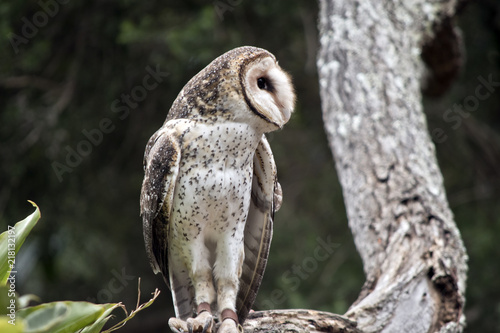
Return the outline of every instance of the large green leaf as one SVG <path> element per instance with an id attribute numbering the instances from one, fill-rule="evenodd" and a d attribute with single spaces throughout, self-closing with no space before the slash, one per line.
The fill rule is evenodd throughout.
<path id="1" fill-rule="evenodd" d="M 8 230 L 0 234 L 0 285 L 6 285 L 7 281 L 12 269 L 15 268 L 15 256 L 24 242 L 26 238 L 41 216 L 40 210 L 34 202 L 28 201 L 36 208 L 35 212 L 23 220 L 17 223 L 13 226 L 8 225 Z"/>
<path id="2" fill-rule="evenodd" d="M 25 326 L 24 333 L 72 333 L 84 328 L 95 323 L 96 321 L 100 321 L 103 316 L 107 317 L 111 311 L 107 311 L 113 309 L 119 305 L 115 304 L 95 304 L 87 302 L 79 302 L 63 301 L 57 302 L 47 303 L 19 310 L 15 316 L 24 322 Z"/>

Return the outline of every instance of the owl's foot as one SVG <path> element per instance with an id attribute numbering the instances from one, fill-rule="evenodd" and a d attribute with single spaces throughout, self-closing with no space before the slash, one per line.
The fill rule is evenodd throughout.
<path id="1" fill-rule="evenodd" d="M 179 318 L 173 317 L 169 319 L 168 324 L 173 333 L 183 333 L 188 331 L 187 323 Z"/>
<path id="2" fill-rule="evenodd" d="M 187 328 L 189 333 L 195 333 L 199 332 L 204 333 L 210 333 L 212 332 L 213 322 L 213 318 L 210 312 L 208 311 L 204 311 L 200 313 L 199 313 L 197 317 L 195 318 L 190 318 L 186 320 Z"/>

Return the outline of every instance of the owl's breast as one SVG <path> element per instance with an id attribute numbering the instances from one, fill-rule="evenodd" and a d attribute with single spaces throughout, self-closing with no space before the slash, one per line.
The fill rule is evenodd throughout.
<path id="1" fill-rule="evenodd" d="M 190 127 L 182 137 L 182 152 L 179 171 L 173 201 L 171 218 L 174 235 L 188 239 L 202 234 L 206 237 L 211 238 L 218 237 L 220 233 L 242 231 L 247 217 L 251 196 L 251 190 L 253 170 L 253 157 L 259 140 L 261 136 L 246 125 L 237 123 L 211 125 L 200 124 Z"/>

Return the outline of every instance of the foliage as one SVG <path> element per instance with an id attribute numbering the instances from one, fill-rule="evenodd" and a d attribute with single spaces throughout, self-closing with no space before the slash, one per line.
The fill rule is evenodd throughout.
<path id="1" fill-rule="evenodd" d="M 12 227 L 10 225 L 8 230 L 0 234 L 0 285 L 7 285 L 7 280 L 13 269 L 15 264 L 15 257 L 26 238 L 41 217 L 40 210 L 32 201 L 29 202 L 36 208 L 35 212 L 23 220 L 17 223 Z"/>
<path id="2" fill-rule="evenodd" d="M 0 276 L 4 277 L 0 283 L 0 302 L 3 306 L 0 318 L 0 331 L 4 333 L 70 333 L 74 332 L 87 333 L 99 333 L 112 316 L 111 314 L 115 309 L 120 308 L 125 312 L 126 318 L 103 332 L 105 333 L 114 331 L 124 326 L 126 322 L 134 317 L 141 310 L 150 306 L 159 294 L 159 290 L 155 291 L 153 298 L 146 303 L 136 307 L 129 315 L 124 305 L 120 303 L 96 304 L 88 302 L 81 302 L 63 301 L 47 303 L 29 307 L 15 291 L 15 258 L 22 244 L 41 216 L 40 211 L 36 204 L 30 201 L 36 209 L 34 213 L 11 227 L 0 235 L 0 247 L 3 251 L 0 258 Z M 7 251 L 9 244 L 13 244 L 15 249 Z M 8 309 L 16 309 L 19 304 L 19 309 L 15 312 Z M 3 314 L 5 308 L 9 311 Z M 28 301 L 34 298 L 29 296 Z M 140 296 L 140 283 L 139 285 L 139 298 Z"/>

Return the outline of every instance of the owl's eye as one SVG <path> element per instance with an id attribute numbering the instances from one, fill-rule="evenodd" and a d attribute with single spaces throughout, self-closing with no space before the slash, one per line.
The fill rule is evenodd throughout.
<path id="1" fill-rule="evenodd" d="M 257 84 L 259 89 L 263 90 L 272 91 L 273 89 L 272 85 L 270 84 L 269 80 L 263 77 L 261 77 L 257 79 Z"/>

